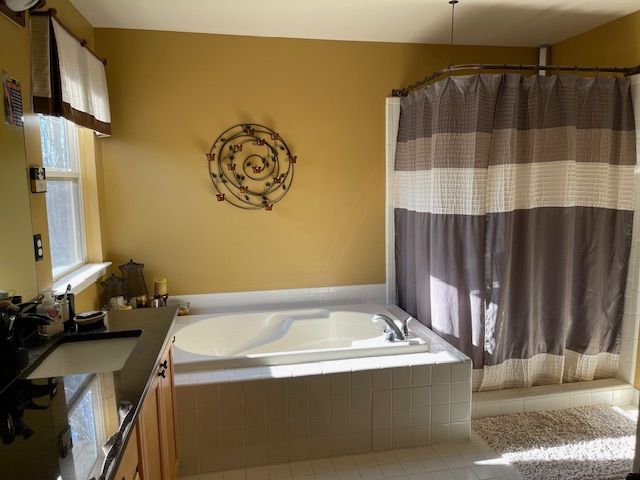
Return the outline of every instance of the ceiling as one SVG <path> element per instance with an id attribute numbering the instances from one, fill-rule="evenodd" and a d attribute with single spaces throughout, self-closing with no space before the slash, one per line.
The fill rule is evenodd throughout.
<path id="1" fill-rule="evenodd" d="M 277 37 L 415 43 L 449 43 L 451 10 L 447 0 L 70 0 L 94 27 L 104 27 Z M 456 44 L 479 45 L 530 46 L 555 43 L 640 9 L 640 0 L 461 0 L 456 9 Z"/>

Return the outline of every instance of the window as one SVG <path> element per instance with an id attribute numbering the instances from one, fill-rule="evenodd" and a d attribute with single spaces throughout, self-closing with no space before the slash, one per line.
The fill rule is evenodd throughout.
<path id="1" fill-rule="evenodd" d="M 46 203 L 53 275 L 54 279 L 66 274 L 85 263 L 86 255 L 82 202 L 81 179 L 77 127 L 66 119 L 58 117 L 40 116 L 40 126 L 43 164 L 46 169 L 47 183 Z"/>

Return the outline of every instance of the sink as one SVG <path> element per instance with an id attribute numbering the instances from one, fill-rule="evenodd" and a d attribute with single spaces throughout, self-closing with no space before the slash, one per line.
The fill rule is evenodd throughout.
<path id="1" fill-rule="evenodd" d="M 138 341 L 141 331 L 134 331 L 133 336 L 113 337 L 65 342 L 58 345 L 26 379 L 46 378 L 80 374 L 116 371 L 122 369 Z"/>

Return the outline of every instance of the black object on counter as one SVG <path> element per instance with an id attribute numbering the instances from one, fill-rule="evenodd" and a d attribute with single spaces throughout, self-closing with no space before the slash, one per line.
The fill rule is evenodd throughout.
<path id="1" fill-rule="evenodd" d="M 21 372 L 28 365 L 29 357 L 28 351 L 24 348 L 27 344 L 30 338 L 37 336 L 38 325 L 47 325 L 51 322 L 49 318 L 35 313 L 24 313 L 19 306 L 18 306 L 6 300 L 0 303 L 0 382 L 4 379 L 11 378 Z"/>
<path id="2" fill-rule="evenodd" d="M 73 318 L 75 324 L 78 332 L 83 332 L 96 330 L 104 327 L 105 325 L 104 320 L 107 314 L 107 311 L 92 311 L 79 314 Z"/>

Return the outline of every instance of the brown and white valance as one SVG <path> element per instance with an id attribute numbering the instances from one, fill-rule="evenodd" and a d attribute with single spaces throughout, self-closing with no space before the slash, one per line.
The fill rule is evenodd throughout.
<path id="1" fill-rule="evenodd" d="M 111 135 L 111 121 L 104 64 L 79 43 L 55 18 L 47 16 L 31 16 L 31 89 L 34 112 L 48 115 L 65 117 L 77 125 L 91 129 L 100 134 Z"/>

